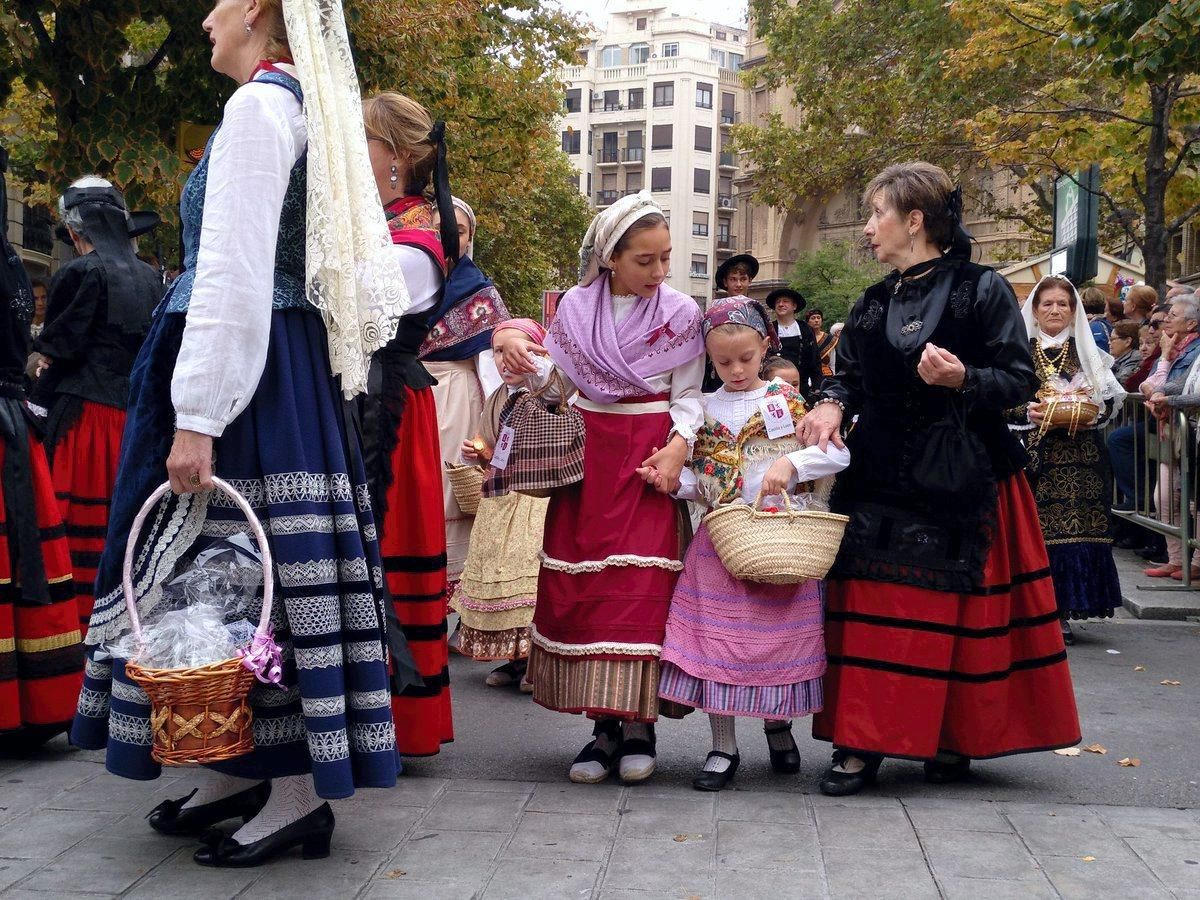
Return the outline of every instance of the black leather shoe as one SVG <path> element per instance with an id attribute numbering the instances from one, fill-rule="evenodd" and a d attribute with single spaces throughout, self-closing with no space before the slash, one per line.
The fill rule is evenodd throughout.
<path id="1" fill-rule="evenodd" d="M 951 762 L 928 761 L 924 763 L 925 781 L 932 784 L 946 784 L 958 782 L 964 780 L 968 777 L 971 759 L 967 758 L 962 758 L 957 761 Z"/>
<path id="2" fill-rule="evenodd" d="M 1062 636 L 1065 645 L 1070 646 L 1075 643 L 1075 636 L 1068 620 L 1062 620 L 1061 625 Z"/>
<path id="3" fill-rule="evenodd" d="M 729 761 L 729 766 L 722 772 L 703 770 L 692 782 L 694 788 L 701 791 L 717 792 L 723 789 L 732 781 L 740 762 L 740 754 L 731 755 L 723 752 L 714 750 L 707 755 L 706 760 L 715 757 L 724 759 Z"/>
<path id="4" fill-rule="evenodd" d="M 263 782 L 254 787 L 209 803 L 185 809 L 184 805 L 197 791 L 179 799 L 163 801 L 146 816 L 151 827 L 161 834 L 175 836 L 197 836 L 203 834 L 214 825 L 232 818 L 240 817 L 245 822 L 257 815 L 266 803 L 270 793 L 270 782 Z"/>
<path id="5" fill-rule="evenodd" d="M 799 772 L 801 767 L 801 758 L 797 746 L 791 733 L 791 723 L 769 723 L 764 723 L 764 732 L 768 737 L 775 734 L 786 733 L 789 737 L 791 747 L 783 750 L 776 750 L 771 747 L 768 740 L 768 746 L 771 765 L 774 771 L 781 774 L 794 774 Z"/>
<path id="6" fill-rule="evenodd" d="M 857 754 L 844 751 L 835 751 L 830 768 L 826 772 L 818 786 L 821 793 L 827 796 L 849 796 L 859 793 L 866 785 L 875 783 L 878 770 L 884 757 L 874 754 Z M 835 767 L 841 763 L 849 756 L 856 756 L 864 761 L 865 765 L 863 769 L 854 774 L 835 771 Z"/>
<path id="7" fill-rule="evenodd" d="M 259 866 L 297 846 L 301 847 L 302 859 L 317 859 L 329 857 L 330 843 L 335 823 L 333 812 L 328 803 L 324 803 L 311 813 L 256 842 L 243 845 L 228 836 L 214 844 L 203 846 L 194 853 L 193 860 L 201 866 L 224 868 L 245 868 Z"/>

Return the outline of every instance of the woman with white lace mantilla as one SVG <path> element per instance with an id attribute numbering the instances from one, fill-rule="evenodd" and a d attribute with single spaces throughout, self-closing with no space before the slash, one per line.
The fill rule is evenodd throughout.
<path id="1" fill-rule="evenodd" d="M 194 858 L 201 866 L 252 867 L 298 845 L 307 859 L 327 856 L 335 819 L 327 800 L 348 797 L 359 787 L 392 787 L 400 771 L 388 686 L 389 647 L 382 612 L 382 568 L 359 442 L 343 417 L 343 398 L 365 390 L 369 354 L 390 339 L 409 299 L 371 179 L 357 83 L 339 2 L 316 4 L 294 0 L 218 0 L 202 25 L 212 45 L 212 67 L 238 83 L 218 129 L 182 193 L 185 269 L 163 301 L 132 372 L 127 428 L 90 630 L 87 671 L 71 741 L 89 749 L 107 748 L 108 770 L 139 781 L 158 777 L 161 768 L 152 759 L 148 697 L 101 647 L 128 627 L 120 584 L 123 552 L 136 512 L 153 490 L 168 476 L 172 487 L 135 556 L 135 595 L 143 618 L 159 599 L 154 585 L 197 537 L 227 535 L 245 526 L 237 507 L 211 488 L 217 473 L 249 500 L 265 528 L 274 561 L 274 634 L 283 651 L 282 682 L 251 688 L 255 750 L 212 767 L 220 773 L 179 799 L 163 801 L 147 818 L 160 834 L 203 837 Z M 232 834 L 211 829 L 230 818 L 245 821 Z"/>

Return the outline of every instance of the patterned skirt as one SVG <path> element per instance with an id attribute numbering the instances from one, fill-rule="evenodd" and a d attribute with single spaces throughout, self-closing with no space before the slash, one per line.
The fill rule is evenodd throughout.
<path id="1" fill-rule="evenodd" d="M 387 489 L 386 517 L 382 525 L 381 544 L 387 583 L 396 615 L 424 684 L 407 686 L 391 703 L 396 727 L 398 748 L 403 756 L 430 756 L 438 753 L 442 744 L 453 740 L 448 648 L 446 551 L 442 485 L 442 464 L 438 438 L 437 417 L 432 390 L 406 388 L 404 411 L 392 456 L 392 480 Z"/>
<path id="2" fill-rule="evenodd" d="M 17 400 L 0 399 L 7 420 L 15 427 L 11 436 L 0 427 L 0 534 L 0 732 L 66 726 L 73 716 L 82 680 L 83 655 L 67 544 L 42 446 L 26 433 Z M 24 544 L 38 559 L 22 560 L 19 548 Z M 38 579 L 36 584 L 26 584 L 21 574 Z"/>
<path id="3" fill-rule="evenodd" d="M 329 370 L 324 326 L 319 317 L 304 309 L 273 312 L 266 364 L 253 400 L 215 442 L 216 472 L 247 498 L 260 518 L 272 547 L 276 590 L 272 624 L 284 655 L 283 688 L 256 683 L 251 692 L 256 750 L 213 768 L 250 779 L 312 773 L 319 796 L 334 799 L 350 796 L 356 787 L 392 787 L 400 770 L 389 701 L 381 561 L 361 453 L 355 435 L 345 427 L 341 397 Z M 171 380 L 186 314 L 170 313 L 157 316 L 133 370 L 128 418 L 106 546 L 98 574 L 84 687 L 71 734 L 72 743 L 90 749 L 107 748 L 106 767 L 115 774 L 136 779 L 157 778 L 161 767 L 150 758 L 150 709 L 146 695 L 124 675 L 124 660 L 110 658 L 101 645 L 127 630 L 128 619 L 120 586 L 122 559 L 131 522 L 145 499 L 165 478 L 165 463 L 173 438 Z M 215 494 L 168 497 L 152 516 L 135 556 L 135 590 L 143 620 L 161 598 L 161 586 L 192 543 L 202 535 L 222 536 L 246 529 L 242 515 L 225 496 Z"/>
<path id="4" fill-rule="evenodd" d="M 422 363 L 438 383 L 431 388 L 435 403 L 442 461 L 461 465 L 460 451 L 463 441 L 471 439 L 477 434 L 484 400 L 473 357 L 469 360 Z M 452 584 L 460 578 L 469 550 L 469 543 L 475 518 L 465 513 L 458 507 L 444 466 L 441 473 L 446 542 L 447 576 Z"/>
<path id="5" fill-rule="evenodd" d="M 94 590 L 97 570 L 104 547 L 111 501 L 115 487 L 121 441 L 126 419 L 125 410 L 83 400 L 78 420 L 60 437 L 53 451 L 52 471 L 61 516 L 64 523 L 72 562 L 81 631 L 85 636 L 95 599 Z"/>
<path id="6" fill-rule="evenodd" d="M 460 614 L 459 649 L 463 654 L 478 660 L 516 660 L 529 656 L 529 627 L 535 610 L 541 551 L 548 499 L 513 492 L 501 496 L 482 498 L 476 515 L 466 565 L 450 606 Z"/>
<path id="7" fill-rule="evenodd" d="M 534 686 L 533 700 L 552 710 L 651 723 L 658 718 L 659 659 L 670 600 L 682 563 L 679 517 L 674 500 L 643 483 L 634 470 L 663 442 L 671 427 L 667 396 L 658 395 L 605 406 L 578 400 L 587 433 L 583 482 L 555 492 L 549 504 L 528 675 Z"/>
<path id="8" fill-rule="evenodd" d="M 825 708 L 814 720 L 813 736 L 843 748 L 928 761 L 944 750 L 976 759 L 1071 746 L 1080 740 L 1080 728 L 1047 558 L 1032 496 L 1022 473 L 1000 482 L 994 537 L 985 566 L 982 589 L 970 594 L 942 592 L 907 585 L 861 580 L 830 580 L 827 593 L 826 637 L 829 665 L 825 680 Z"/>
<path id="9" fill-rule="evenodd" d="M 793 585 L 760 584 L 734 579 L 722 564 L 703 523 L 688 548 L 683 570 L 672 597 L 662 654 L 662 674 L 659 693 L 663 700 L 715 714 L 785 720 L 810 714 L 822 708 L 822 677 L 825 667 L 821 582 L 811 580 Z"/>

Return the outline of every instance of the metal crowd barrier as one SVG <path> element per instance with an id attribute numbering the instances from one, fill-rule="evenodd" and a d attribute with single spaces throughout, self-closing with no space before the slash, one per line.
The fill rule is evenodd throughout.
<path id="1" fill-rule="evenodd" d="M 1200 588 L 1200 584 L 1193 585 L 1190 566 L 1185 563 L 1193 550 L 1200 549 L 1200 540 L 1195 533 L 1196 504 L 1194 494 L 1196 439 L 1195 430 L 1187 412 L 1171 408 L 1163 419 L 1156 419 L 1144 404 L 1140 393 L 1127 395 L 1120 410 L 1106 425 L 1106 447 L 1120 429 L 1132 429 L 1119 434 L 1117 439 L 1133 444 L 1133 496 L 1122 496 L 1117 459 L 1110 457 L 1114 469 L 1113 490 L 1113 515 L 1169 538 L 1177 539 L 1182 544 L 1184 562 L 1181 583 L 1162 578 L 1156 583 L 1138 585 L 1141 590 L 1192 590 Z"/>

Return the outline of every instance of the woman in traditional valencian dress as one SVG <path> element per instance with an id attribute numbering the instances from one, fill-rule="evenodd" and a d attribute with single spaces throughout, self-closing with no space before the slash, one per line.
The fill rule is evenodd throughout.
<path id="1" fill-rule="evenodd" d="M 582 274 L 578 285 L 564 294 L 545 344 L 551 359 L 579 395 L 576 405 L 585 422 L 586 438 L 583 481 L 553 494 L 547 515 L 529 667 L 535 702 L 557 711 L 586 714 L 595 721 L 593 738 L 569 769 L 572 782 L 603 781 L 618 762 L 623 781 L 642 781 L 653 773 L 661 652 L 669 603 L 682 564 L 680 516 L 672 496 L 703 416 L 699 395 L 705 362 L 696 301 L 664 284 L 670 264 L 671 242 L 666 220 L 647 192 L 623 198 L 594 219 L 581 250 Z M 531 359 L 523 370 L 536 371 Z"/>
<path id="2" fill-rule="evenodd" d="M 1006 426 L 1003 412 L 1032 398 L 1036 385 L 1028 339 L 1011 289 L 995 271 L 969 262 L 971 238 L 961 226 L 961 196 L 944 171 L 924 162 L 889 166 L 863 192 L 871 216 L 864 230 L 877 258 L 895 270 L 856 302 L 840 339 L 836 373 L 823 384 L 819 400 L 800 426 L 807 444 L 839 443 L 842 425 L 859 416 L 845 443 L 853 455 L 835 490 L 833 510 L 851 516 L 840 552 L 829 579 L 827 595 L 825 709 L 814 719 L 814 736 L 834 743 L 834 762 L 819 785 L 826 795 L 852 795 L 873 781 L 884 756 L 924 760 L 927 781 L 942 783 L 966 778 L 971 760 L 1066 746 L 1078 742 L 1080 731 L 1048 562 L 1034 501 L 1022 471 L 1026 456 Z"/>
<path id="3" fill-rule="evenodd" d="M 67 728 L 75 709 L 83 672 L 83 655 L 69 554 L 45 452 L 27 425 L 23 374 L 29 352 L 31 323 L 36 301 L 18 255 L 0 228 L 0 752 L 20 752 L 34 748 Z M 0 180 L 0 203 L 8 199 Z"/>
<path id="4" fill-rule="evenodd" d="M 1031 458 L 1026 470 L 1035 499 L 1047 548 L 1065 643 L 1074 643 L 1069 620 L 1111 617 L 1123 601 L 1111 546 L 1111 470 L 1100 426 L 1114 413 L 1125 393 L 1113 373 L 1111 355 L 1098 349 L 1075 287 L 1065 278 L 1047 275 L 1033 289 L 1022 308 L 1039 385 L 1037 399 L 1014 411 L 1013 429 L 1020 435 Z M 1068 426 L 1048 426 L 1045 419 L 1054 396 L 1070 385 L 1076 389 L 1075 397 L 1099 404 L 1100 413 Z"/>
<path id="5" fill-rule="evenodd" d="M 403 756 L 437 755 L 442 744 L 453 740 L 447 635 L 448 591 L 442 457 L 432 377 L 417 358 L 440 307 L 448 266 L 458 253 L 458 238 L 446 176 L 441 123 L 435 127 L 427 111 L 410 97 L 384 92 L 365 101 L 364 113 L 371 163 L 397 257 L 402 267 L 412 301 L 392 341 L 376 355 L 376 375 L 365 409 L 364 436 L 377 513 L 386 579 L 393 607 L 423 681 L 393 698 L 398 747 Z M 435 223 L 437 210 L 424 194 L 433 184 L 441 214 L 441 229 Z"/>
<path id="6" fill-rule="evenodd" d="M 481 272 L 473 261 L 476 221 L 474 210 L 457 196 L 453 200 L 458 237 L 458 259 L 448 277 L 442 297 L 432 314 L 434 323 L 418 354 L 424 366 L 437 383 L 433 386 L 443 463 L 460 464 L 459 449 L 465 441 L 477 436 L 484 400 L 502 385 L 490 348 L 492 329 L 510 316 L 497 290 L 488 277 Z M 446 523 L 447 575 L 452 591 L 463 570 L 474 519 L 458 508 L 447 473 L 443 470 L 443 494 Z"/>
<path id="7" fill-rule="evenodd" d="M 224 535 L 247 527 L 230 500 L 210 490 L 214 473 L 229 481 L 254 506 L 271 543 L 275 581 L 274 634 L 283 649 L 282 681 L 252 687 L 255 750 L 213 767 L 224 777 L 203 780 L 194 792 L 158 805 L 148 823 L 162 834 L 199 836 L 227 818 L 246 820 L 232 835 L 209 832 L 193 858 L 206 867 L 252 867 L 298 845 L 309 858 L 327 855 L 335 818 L 326 800 L 347 797 L 358 787 L 392 787 L 400 770 L 389 696 L 381 563 L 360 446 L 343 416 L 343 396 L 365 390 L 369 354 L 392 333 L 408 299 L 370 176 L 357 84 L 339 3 L 321 16 L 300 0 L 219 0 L 204 21 L 215 69 L 238 82 L 218 129 L 184 189 L 182 207 L 186 267 L 162 303 L 132 373 L 129 412 L 107 542 L 99 570 L 85 683 L 71 737 L 78 746 L 107 750 L 106 767 L 123 778 L 153 779 L 161 772 L 152 758 L 148 698 L 101 646 L 127 629 L 127 615 L 120 585 L 125 543 L 136 513 L 149 494 L 167 477 L 174 491 L 151 517 L 135 555 L 134 585 L 143 619 L 162 596 L 158 584 L 198 535 Z"/>

